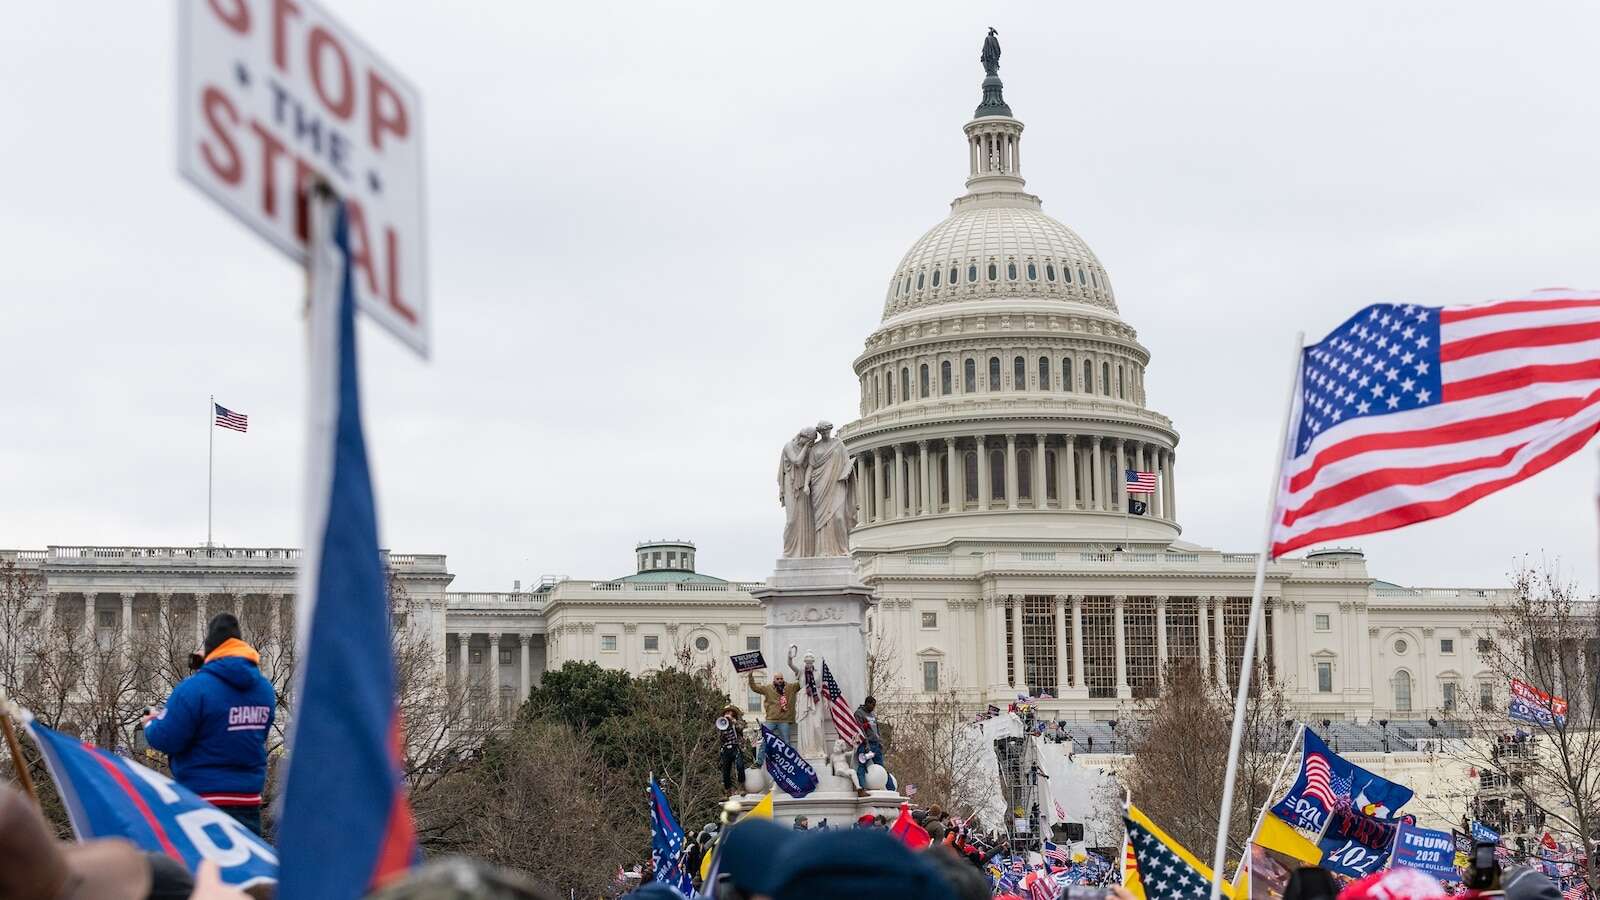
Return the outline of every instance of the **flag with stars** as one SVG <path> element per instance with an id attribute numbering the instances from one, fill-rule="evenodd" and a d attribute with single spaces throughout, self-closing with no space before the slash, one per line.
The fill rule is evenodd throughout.
<path id="1" fill-rule="evenodd" d="M 1304 546 L 1387 530 L 1448 515 L 1494 492 L 1537 474 L 1578 450 L 1600 429 L 1600 295 L 1561 289 L 1473 306 L 1426 307 L 1413 304 L 1379 303 L 1362 310 L 1316 344 L 1304 348 L 1290 421 L 1290 441 L 1273 528 L 1272 555 L 1276 557 Z"/>
<path id="2" fill-rule="evenodd" d="M 1135 857 L 1138 880 L 1144 896 L 1152 900 L 1200 900 L 1210 896 L 1212 870 L 1157 826 L 1136 807 L 1129 804 L 1124 817 L 1130 847 Z M 1231 899 L 1234 895 L 1232 886 L 1223 881 L 1222 894 Z"/>

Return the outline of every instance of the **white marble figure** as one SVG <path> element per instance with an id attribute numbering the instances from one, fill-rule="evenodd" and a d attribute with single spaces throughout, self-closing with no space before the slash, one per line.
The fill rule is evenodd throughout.
<path id="1" fill-rule="evenodd" d="M 842 739 L 836 739 L 833 744 L 833 751 L 828 755 L 829 767 L 832 774 L 838 777 L 847 779 L 858 796 L 864 796 L 864 791 L 860 783 L 856 767 L 854 763 L 852 748 Z"/>
<path id="2" fill-rule="evenodd" d="M 823 733 L 825 716 L 824 703 L 820 695 L 820 685 L 818 698 L 813 701 L 806 689 L 807 684 L 819 684 L 815 668 L 815 654 L 808 650 L 803 657 L 804 672 L 795 667 L 794 659 L 798 649 L 797 645 L 791 644 L 788 651 L 788 663 L 802 689 L 797 699 L 799 706 L 796 712 L 798 748 L 802 756 L 808 760 L 820 759 L 824 756 L 825 746 Z"/>
<path id="3" fill-rule="evenodd" d="M 812 556 L 815 538 L 811 502 L 807 487 L 807 469 L 810 448 L 817 436 L 816 428 L 806 427 L 783 447 L 778 475 L 780 505 L 785 509 L 786 517 L 783 539 L 783 558 L 807 558 Z"/>
<path id="4" fill-rule="evenodd" d="M 806 478 L 815 532 L 815 544 L 810 555 L 814 557 L 844 557 L 849 555 L 849 533 L 854 526 L 856 509 L 853 497 L 855 471 L 843 442 L 832 436 L 833 424 L 822 420 L 816 427 L 819 439 L 809 448 Z"/>

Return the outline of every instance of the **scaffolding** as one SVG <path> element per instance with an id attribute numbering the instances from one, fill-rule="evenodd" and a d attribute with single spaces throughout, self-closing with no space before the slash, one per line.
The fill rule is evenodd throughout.
<path id="1" fill-rule="evenodd" d="M 1024 735 L 998 738 L 994 741 L 1001 792 L 1007 806 L 1005 818 L 1006 829 L 1013 852 L 1024 850 L 1042 851 L 1041 836 L 1043 829 L 1043 820 L 1039 806 L 1038 778 L 1043 777 L 1034 742 L 1026 729 Z M 1024 715 L 1024 724 L 1031 727 L 1032 718 Z"/>

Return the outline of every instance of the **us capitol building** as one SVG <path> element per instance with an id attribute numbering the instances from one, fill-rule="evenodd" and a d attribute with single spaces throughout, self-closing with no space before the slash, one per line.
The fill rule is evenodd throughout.
<path id="1" fill-rule="evenodd" d="M 1213 681 L 1235 678 L 1247 622 L 1255 555 L 1221 551 L 1182 539 L 1177 426 L 1147 403 L 1145 374 L 1151 357 L 1122 313 L 1109 275 L 1088 245 L 1025 189 L 1021 148 L 1025 125 L 1005 102 L 998 74 L 989 74 L 975 115 L 963 127 L 966 191 L 951 202 L 949 215 L 912 243 L 887 280 L 881 321 L 852 365 L 860 390 L 859 417 L 840 431 L 854 462 L 857 523 L 850 540 L 859 575 L 880 599 L 869 620 L 869 645 L 896 664 L 894 701 L 952 690 L 975 705 L 1040 695 L 1047 716 L 1078 720 L 1115 719 L 1126 702 L 1160 690 L 1166 663 L 1190 659 Z M 668 540 L 639 543 L 627 574 L 598 580 L 552 579 L 503 593 L 456 593 L 444 554 L 385 554 L 406 599 L 408 627 L 424 629 L 451 679 L 483 684 L 509 706 L 551 669 L 576 659 L 639 673 L 687 658 L 717 667 L 731 693 L 759 711 L 730 668 L 729 654 L 760 647 L 775 664 L 782 649 L 761 647 L 764 616 L 748 585 L 699 573 L 694 543 Z M 1486 614 L 1498 591 L 1407 588 L 1373 577 L 1359 549 L 1336 547 L 1270 563 L 1261 660 L 1309 720 L 1423 719 L 1464 703 L 1492 702 L 1495 688 L 1478 655 L 1494 637 Z M 291 603 L 298 553 L 295 549 L 64 545 L 0 552 L 37 576 L 48 612 L 107 635 L 171 620 L 199 630 L 208 612 L 248 608 L 279 616 Z M 1129 497 L 1123 475 L 1128 469 L 1155 473 L 1156 491 Z"/>

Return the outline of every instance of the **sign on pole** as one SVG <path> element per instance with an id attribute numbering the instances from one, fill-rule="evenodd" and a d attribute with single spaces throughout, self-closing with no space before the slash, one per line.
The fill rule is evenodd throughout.
<path id="1" fill-rule="evenodd" d="M 429 314 L 420 95 L 407 80 L 311 0 L 180 0 L 178 155 L 181 174 L 296 262 L 305 262 L 308 218 L 303 190 L 320 175 L 348 205 L 358 305 L 423 357 L 429 353 Z"/>

